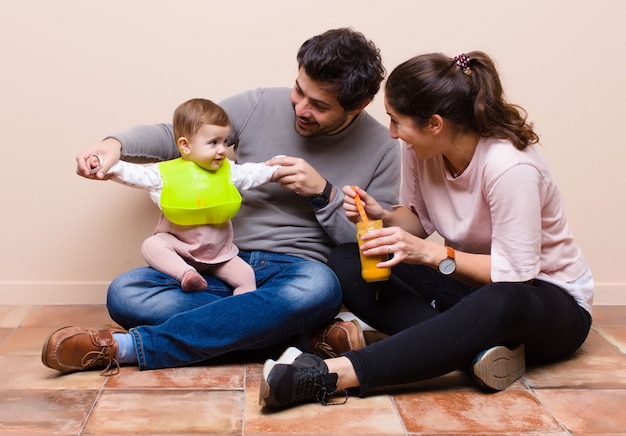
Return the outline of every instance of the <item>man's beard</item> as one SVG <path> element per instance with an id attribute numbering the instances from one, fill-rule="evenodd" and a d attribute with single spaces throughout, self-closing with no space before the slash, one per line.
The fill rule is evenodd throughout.
<path id="1" fill-rule="evenodd" d="M 312 126 L 316 126 L 318 129 L 303 129 L 298 123 L 297 118 L 295 124 L 294 124 L 296 132 L 302 136 L 307 137 L 313 137 L 320 136 L 337 133 L 342 130 L 347 119 L 348 114 L 344 112 L 343 117 L 335 123 L 331 125 L 326 126 L 322 127 L 319 123 L 313 123 Z"/>

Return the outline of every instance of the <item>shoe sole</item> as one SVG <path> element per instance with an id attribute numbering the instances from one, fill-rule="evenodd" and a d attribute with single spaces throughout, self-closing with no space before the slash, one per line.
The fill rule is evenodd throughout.
<path id="1" fill-rule="evenodd" d="M 475 380 L 481 387 L 497 391 L 504 390 L 523 375 L 525 371 L 525 350 L 524 343 L 512 349 L 510 349 L 505 346 L 497 346 L 485 351 L 482 355 L 479 355 L 472 367 L 472 374 Z"/>
<path id="2" fill-rule="evenodd" d="M 275 361 L 271 359 L 266 360 L 263 367 L 261 384 L 259 396 L 259 405 L 266 406 L 266 400 L 271 396 L 271 389 L 267 381 L 270 373 L 276 364 L 282 364 L 288 365 L 293 363 L 297 357 L 304 353 L 295 347 L 290 347 Z"/>
<path id="3" fill-rule="evenodd" d="M 355 351 L 366 347 L 367 345 L 363 331 L 363 330 L 360 324 L 357 320 L 352 320 L 352 323 L 356 325 L 358 334 L 358 339 L 359 343 L 357 345 L 358 348 L 356 348 L 350 351 Z"/>

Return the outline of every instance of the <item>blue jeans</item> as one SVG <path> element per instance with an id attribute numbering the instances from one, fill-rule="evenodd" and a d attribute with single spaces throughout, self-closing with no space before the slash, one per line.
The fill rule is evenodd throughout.
<path id="1" fill-rule="evenodd" d="M 308 332 L 330 320 L 340 311 L 342 295 L 338 280 L 332 270 L 323 263 L 283 254 L 255 251 L 239 253 L 241 257 L 252 266 L 256 275 L 258 290 L 232 297 L 232 290 L 216 278 L 205 275 L 208 285 L 206 292 L 183 293 L 178 281 L 149 267 L 143 267 L 124 273 L 112 282 L 108 292 L 107 305 L 111 317 L 133 335 L 140 369 L 149 369 L 182 366 L 204 361 L 237 350 L 257 350 L 281 343 L 288 339 Z"/>

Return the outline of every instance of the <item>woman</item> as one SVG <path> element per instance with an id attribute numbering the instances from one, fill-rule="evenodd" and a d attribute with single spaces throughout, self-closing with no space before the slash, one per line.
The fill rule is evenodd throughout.
<path id="1" fill-rule="evenodd" d="M 483 389 L 503 390 L 524 374 L 525 363 L 548 362 L 566 358 L 581 346 L 590 330 L 593 283 L 591 272 L 569 230 L 558 189 L 538 149 L 538 139 L 522 108 L 506 102 L 494 62 L 483 52 L 472 52 L 452 59 L 438 53 L 414 57 L 393 70 L 386 84 L 385 106 L 391 121 L 391 135 L 404 141 L 400 206 L 386 211 L 361 188 L 344 187 L 346 215 L 355 223 L 360 219 L 353 199 L 357 193 L 363 201 L 369 219 L 383 219 L 385 228 L 368 233 L 361 249 L 364 255 L 393 255 L 379 267 L 393 267 L 392 276 L 387 282 L 367 283 L 361 279 L 357 244 L 339 245 L 328 262 L 339 277 L 344 294 L 344 304 L 361 319 L 390 337 L 363 348 L 326 361 L 290 347 L 277 361 L 267 361 L 264 367 L 260 404 L 277 408 L 315 401 L 325 404 L 333 393 L 350 388 L 361 396 L 377 386 L 418 381 L 460 369 L 467 370 Z M 445 245 L 424 238 L 435 232 L 444 237 Z"/>

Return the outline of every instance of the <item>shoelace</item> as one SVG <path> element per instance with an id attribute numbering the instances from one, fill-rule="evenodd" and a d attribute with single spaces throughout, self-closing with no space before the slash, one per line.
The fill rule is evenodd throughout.
<path id="1" fill-rule="evenodd" d="M 321 357 L 326 358 L 335 358 L 339 356 L 334 350 L 332 346 L 326 342 L 326 339 L 331 330 L 336 324 L 334 321 L 330 326 L 326 328 L 323 332 L 316 337 L 315 342 L 313 346 L 313 353 Z"/>
<path id="2" fill-rule="evenodd" d="M 314 345 L 313 353 L 319 356 L 326 358 L 334 358 L 339 356 L 335 353 L 332 346 L 322 340 L 316 341 Z"/>
<path id="3" fill-rule="evenodd" d="M 317 402 L 323 405 L 335 405 L 346 404 L 348 397 L 348 393 L 344 390 L 340 391 L 345 394 L 345 398 L 343 402 L 335 402 L 331 403 L 327 400 L 339 391 L 335 390 L 329 390 L 325 381 L 326 374 L 320 371 L 316 368 L 300 368 L 302 375 L 299 377 L 296 397 L 296 402 L 307 402 L 313 399 Z"/>
<path id="4" fill-rule="evenodd" d="M 82 358 L 81 365 L 86 369 L 87 369 L 93 366 L 98 366 L 104 363 L 105 367 L 100 373 L 101 376 L 109 376 L 119 374 L 120 366 L 116 359 L 107 355 L 108 346 L 103 346 L 97 351 L 90 351 Z"/>

